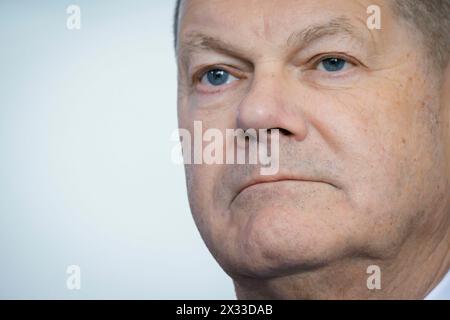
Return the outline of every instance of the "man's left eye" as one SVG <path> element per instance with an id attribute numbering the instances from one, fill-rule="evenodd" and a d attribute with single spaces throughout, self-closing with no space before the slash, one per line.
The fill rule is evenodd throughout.
<path id="1" fill-rule="evenodd" d="M 330 72 L 336 72 L 345 70 L 351 67 L 352 65 L 353 64 L 344 59 L 336 57 L 330 57 L 322 60 L 321 60 L 317 66 L 317 69 L 321 71 Z"/>
<path id="2" fill-rule="evenodd" d="M 203 73 L 203 75 L 200 82 L 203 84 L 213 86 L 219 86 L 227 84 L 238 79 L 230 74 L 230 73 L 222 69 L 215 69 L 207 71 L 204 75 Z"/>

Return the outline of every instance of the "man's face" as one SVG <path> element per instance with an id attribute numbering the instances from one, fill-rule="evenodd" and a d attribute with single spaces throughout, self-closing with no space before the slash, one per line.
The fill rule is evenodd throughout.
<path id="1" fill-rule="evenodd" d="M 266 277 L 281 275 L 319 266 L 352 256 L 385 258 L 396 254 L 407 237 L 426 237 L 421 231 L 441 218 L 434 216 L 448 195 L 448 132 L 441 130 L 448 125 L 448 97 L 442 94 L 416 31 L 396 17 L 385 1 L 343 0 L 186 0 L 182 5 L 178 46 L 179 80 L 178 104 L 179 126 L 193 132 L 193 120 L 202 121 L 203 129 L 280 129 L 279 171 L 267 181 L 256 165 L 186 165 L 188 192 L 194 219 L 206 244 L 223 268 L 232 276 L 243 275 Z M 381 7 L 381 30 L 369 30 L 367 9 L 372 3 Z"/>

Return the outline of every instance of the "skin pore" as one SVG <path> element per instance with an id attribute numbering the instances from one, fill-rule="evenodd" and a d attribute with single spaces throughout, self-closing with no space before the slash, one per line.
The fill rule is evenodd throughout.
<path id="1" fill-rule="evenodd" d="M 178 110 L 179 126 L 193 132 L 193 121 L 202 121 L 203 129 L 280 129 L 280 172 L 269 182 L 247 185 L 261 178 L 257 165 L 186 165 L 187 186 L 192 214 L 203 239 L 216 260 L 233 280 L 238 298 L 243 299 L 336 299 L 423 298 L 441 279 L 450 267 L 450 129 L 450 67 L 438 71 L 432 65 L 416 29 L 394 15 L 387 0 L 372 1 L 358 0 L 184 0 L 181 5 L 177 48 L 178 76 Z M 368 5 L 379 5 L 382 13 L 382 30 L 368 30 L 366 23 Z M 381 269 L 382 289 L 373 291 L 367 288 L 367 267 L 375 264 Z"/>

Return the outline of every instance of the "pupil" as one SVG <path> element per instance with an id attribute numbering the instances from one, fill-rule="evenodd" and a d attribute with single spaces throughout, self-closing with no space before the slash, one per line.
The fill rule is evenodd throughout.
<path id="1" fill-rule="evenodd" d="M 227 82 L 229 76 L 227 72 L 223 70 L 212 70 L 208 72 L 207 76 L 208 80 L 211 84 L 216 86 L 221 85 Z"/>
<path id="2" fill-rule="evenodd" d="M 327 71 L 337 71 L 341 70 L 344 66 L 345 62 L 343 59 L 335 58 L 329 58 L 322 61 L 324 62 L 324 66 Z"/>

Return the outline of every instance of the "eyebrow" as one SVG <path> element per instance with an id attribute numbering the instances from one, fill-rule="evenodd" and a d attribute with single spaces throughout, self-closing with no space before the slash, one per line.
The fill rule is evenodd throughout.
<path id="1" fill-rule="evenodd" d="M 303 48 L 320 39 L 327 36 L 340 35 L 344 35 L 355 39 L 359 42 L 363 42 L 364 38 L 361 33 L 356 30 L 357 28 L 352 24 L 348 18 L 344 17 L 337 17 L 325 23 L 320 23 L 311 25 L 299 31 L 294 31 L 288 38 L 286 42 L 286 47 L 298 47 Z M 197 32 L 193 32 L 186 35 L 186 39 L 180 42 L 177 54 L 183 60 L 187 58 L 192 52 L 199 50 L 213 51 L 241 59 L 244 54 L 244 50 L 232 44 L 213 36 Z"/>
<path id="2" fill-rule="evenodd" d="M 177 55 L 181 58 L 182 61 L 186 61 L 188 56 L 193 52 L 198 51 L 204 50 L 209 51 L 213 51 L 224 54 L 230 56 L 238 58 L 244 55 L 244 52 L 239 48 L 230 43 L 215 37 L 198 32 L 190 33 L 185 41 L 181 41 L 179 47 L 177 51 Z"/>
<path id="3" fill-rule="evenodd" d="M 311 43 L 319 39 L 327 36 L 340 35 L 344 35 L 357 40 L 363 43 L 363 38 L 361 33 L 357 32 L 356 27 L 352 24 L 348 18 L 344 17 L 337 17 L 325 23 L 321 24 L 315 24 L 308 27 L 302 30 L 295 32 L 291 34 L 287 41 L 287 45 L 290 46 L 297 45 L 301 47 L 305 47 Z"/>

